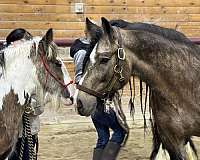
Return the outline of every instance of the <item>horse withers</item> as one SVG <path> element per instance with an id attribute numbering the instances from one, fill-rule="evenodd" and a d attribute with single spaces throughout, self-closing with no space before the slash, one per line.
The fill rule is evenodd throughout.
<path id="1" fill-rule="evenodd" d="M 52 29 L 49 29 L 44 37 L 34 37 L 29 40 L 22 39 L 20 42 L 11 44 L 5 48 L 1 51 L 0 62 L 1 73 L 0 82 L 1 86 L 0 93 L 0 153 L 0 159 L 5 159 L 10 153 L 15 145 L 16 141 L 18 137 L 19 130 L 19 126 L 22 122 L 22 115 L 26 107 L 30 106 L 32 94 L 36 94 L 39 101 L 40 105 L 45 105 L 45 98 L 46 92 L 57 97 L 62 95 L 64 88 L 66 91 L 66 85 L 64 82 L 64 76 L 62 70 L 62 63 L 57 58 L 57 54 L 58 50 L 57 46 L 53 42 L 53 33 Z"/>
<path id="2" fill-rule="evenodd" d="M 131 75 L 135 75 L 148 84 L 155 95 L 152 96 L 157 97 L 156 94 L 161 98 L 162 104 L 171 104 L 162 106 L 154 104 L 152 108 L 153 116 L 158 128 L 160 138 L 163 145 L 168 152 L 171 159 L 174 160 L 182 160 L 188 158 L 187 152 L 185 148 L 186 140 L 192 136 L 200 136 L 200 122 L 198 117 L 200 116 L 199 98 L 200 92 L 199 82 L 200 78 L 199 74 L 200 62 L 200 48 L 196 44 L 181 42 L 174 40 L 170 40 L 163 36 L 142 30 L 124 30 L 116 27 L 112 27 L 108 21 L 104 18 L 102 18 L 102 24 L 103 28 L 100 28 L 94 25 L 87 27 L 92 34 L 89 35 L 94 35 L 95 30 L 102 30 L 102 35 L 95 47 L 92 53 L 84 75 L 79 84 L 79 90 L 77 90 L 77 107 L 81 115 L 88 116 L 94 112 L 96 107 L 97 97 L 101 98 L 105 95 L 115 91 L 123 87 L 128 81 Z M 113 80 L 115 81 L 111 88 L 109 86 Z M 86 25 L 91 25 L 91 23 L 86 23 Z"/>

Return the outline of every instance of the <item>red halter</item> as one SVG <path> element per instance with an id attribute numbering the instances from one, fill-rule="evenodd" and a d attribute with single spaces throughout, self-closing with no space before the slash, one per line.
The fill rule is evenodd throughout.
<path id="1" fill-rule="evenodd" d="M 47 63 L 44 56 L 44 51 L 43 53 L 41 48 L 39 48 L 40 53 L 39 54 L 44 67 L 47 73 L 48 73 L 46 76 L 46 80 L 47 82 L 48 74 L 63 87 L 64 89 L 68 87 L 69 85 L 73 83 L 72 79 L 69 83 L 66 84 L 62 81 L 52 72 L 51 72 Z"/>

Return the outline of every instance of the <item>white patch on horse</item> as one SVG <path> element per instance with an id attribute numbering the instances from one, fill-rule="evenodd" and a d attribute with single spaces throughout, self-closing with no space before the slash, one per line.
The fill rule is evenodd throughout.
<path id="1" fill-rule="evenodd" d="M 95 59 L 96 54 L 97 44 L 96 44 L 92 51 L 90 55 L 90 60 L 92 64 L 95 64 L 96 60 Z"/>
<path id="2" fill-rule="evenodd" d="M 19 102 L 22 106 L 23 105 L 25 101 L 24 95 L 24 91 L 30 95 L 34 90 L 35 86 L 39 84 L 36 73 L 36 68 L 32 61 L 30 57 L 30 53 L 33 43 L 36 43 L 36 46 L 38 46 L 40 38 L 37 37 L 30 41 L 26 41 L 21 43 L 16 44 L 12 44 L 8 47 L 4 49 L 5 61 L 5 74 L 0 79 L 1 88 L 0 91 L 0 110 L 2 110 L 3 98 L 6 95 L 10 92 L 11 88 L 15 91 L 13 92 L 18 95 Z"/>

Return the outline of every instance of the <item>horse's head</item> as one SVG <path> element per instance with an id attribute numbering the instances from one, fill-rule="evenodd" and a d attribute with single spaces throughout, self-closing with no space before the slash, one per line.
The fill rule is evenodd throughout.
<path id="1" fill-rule="evenodd" d="M 65 97 L 66 98 L 70 98 L 70 94 L 68 90 L 67 86 L 64 82 L 65 76 L 69 76 L 65 74 L 65 69 L 64 64 L 57 56 L 59 50 L 57 46 L 53 41 L 53 34 L 52 29 L 49 29 L 42 39 L 39 42 L 38 47 L 34 48 L 33 49 L 33 55 L 34 53 L 38 56 L 33 56 L 34 62 L 36 65 L 38 78 L 40 83 L 45 91 L 51 94 L 61 95 Z"/>
<path id="2" fill-rule="evenodd" d="M 97 39 L 95 36 L 97 35 L 96 32 L 101 32 L 102 33 L 100 37 L 98 37 L 98 41 L 95 46 L 91 54 L 87 65 L 86 66 L 84 74 L 77 87 L 78 88 L 76 93 L 77 99 L 77 107 L 79 114 L 83 115 L 88 116 L 94 112 L 96 108 L 97 101 L 97 97 L 103 99 L 112 94 L 116 91 L 120 89 L 126 84 L 128 80 L 130 75 L 130 71 L 126 55 L 122 47 L 122 39 L 121 35 L 117 29 L 118 28 L 113 28 L 105 18 L 102 18 L 102 28 L 97 26 L 91 22 L 86 18 L 86 23 L 87 35 L 90 35 L 90 39 Z"/>
<path id="3" fill-rule="evenodd" d="M 40 96 L 47 92 L 58 97 L 65 93 L 65 97 L 69 98 L 69 94 L 64 83 L 63 63 L 57 58 L 57 54 L 58 50 L 57 46 L 53 42 L 53 34 L 52 29 L 49 29 L 46 34 L 42 37 L 31 37 L 31 39 L 22 38 L 22 40 L 14 41 L 3 50 L 1 54 L 3 55 L 1 59 L 2 63 L 1 62 L 0 68 L 3 69 L 2 74 L 3 74 L 0 79 L 1 83 L 3 86 L 2 92 L 0 94 L 0 98 L 3 98 L 10 90 L 12 88 L 19 98 L 20 104 L 22 104 L 25 102 L 24 95 L 24 91 L 30 95 L 36 91 L 36 89 L 39 89 L 40 93 L 35 93 L 43 99 L 44 96 Z M 0 100 L 0 105 L 2 104 Z M 65 92 L 62 91 L 65 90 Z"/>

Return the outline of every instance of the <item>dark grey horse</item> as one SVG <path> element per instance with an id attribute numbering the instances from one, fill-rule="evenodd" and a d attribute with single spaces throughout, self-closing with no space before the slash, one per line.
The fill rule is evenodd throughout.
<path id="1" fill-rule="evenodd" d="M 111 20 L 110 22 L 111 26 L 114 26 L 119 27 L 126 30 L 133 30 L 148 31 L 148 32 L 160 35 L 170 40 L 173 40 L 184 43 L 194 43 L 183 34 L 173 29 L 165 28 L 152 24 L 143 23 L 139 22 L 131 23 L 120 19 L 118 20 Z M 161 140 L 158 133 L 160 131 L 156 130 L 159 129 L 154 120 L 153 118 L 151 122 L 152 126 L 153 140 L 153 149 L 151 154 L 150 159 L 153 160 L 155 159 L 159 150 L 160 144 L 161 144 Z M 161 100 L 162 98 L 162 96 L 161 96 L 152 90 L 150 90 L 150 106 L 151 108 L 156 107 L 161 107 L 168 108 L 172 107 L 171 104 Z M 192 138 L 187 138 L 185 141 L 186 143 L 189 142 L 195 154 L 197 155 L 197 152 L 191 139 Z M 162 147 L 165 148 L 165 146 Z M 166 105 L 168 106 L 163 106 Z"/>
<path id="2" fill-rule="evenodd" d="M 158 135 L 163 145 L 168 152 L 172 160 L 182 160 L 188 158 L 185 148 L 186 140 L 192 136 L 200 136 L 200 122 L 198 118 L 200 116 L 199 99 L 200 88 L 198 82 L 200 79 L 199 73 L 200 65 L 200 48 L 196 45 L 189 42 L 183 42 L 172 39 L 169 39 L 164 36 L 142 30 L 126 30 L 114 27 L 113 28 L 105 18 L 102 19 L 103 32 L 100 39 L 91 54 L 87 68 L 78 88 L 80 88 L 79 93 L 77 90 L 77 107 L 80 114 L 88 116 L 95 111 L 97 96 L 102 98 L 111 93 L 123 87 L 128 81 L 131 75 L 136 75 L 150 86 L 153 98 L 159 97 L 160 99 L 158 103 L 152 105 L 152 108 L 154 119 L 158 128 Z M 90 31 L 92 36 L 97 28 L 94 26 L 87 26 L 89 33 Z M 112 82 L 112 86 L 110 87 L 108 82 Z"/>
<path id="3" fill-rule="evenodd" d="M 45 101 L 45 95 L 47 92 L 51 94 L 56 94 L 61 96 L 62 91 L 65 87 L 63 81 L 64 80 L 63 73 L 61 67 L 61 62 L 57 58 L 57 54 L 58 50 L 56 46 L 53 42 L 53 34 L 52 29 L 49 29 L 44 37 L 33 37 L 30 35 L 30 40 L 25 40 L 19 41 L 6 47 L 1 51 L 0 62 L 0 72 L 3 74 L 0 78 L 1 89 L 0 92 L 0 158 L 1 160 L 5 159 L 12 150 L 15 145 L 16 141 L 18 137 L 19 128 L 19 124 L 21 124 L 22 116 L 24 112 L 25 106 L 30 106 L 31 98 L 32 94 L 36 94 L 38 100 L 40 105 L 44 105 Z M 19 40 L 15 37 L 7 37 L 14 40 L 11 41 Z"/>

